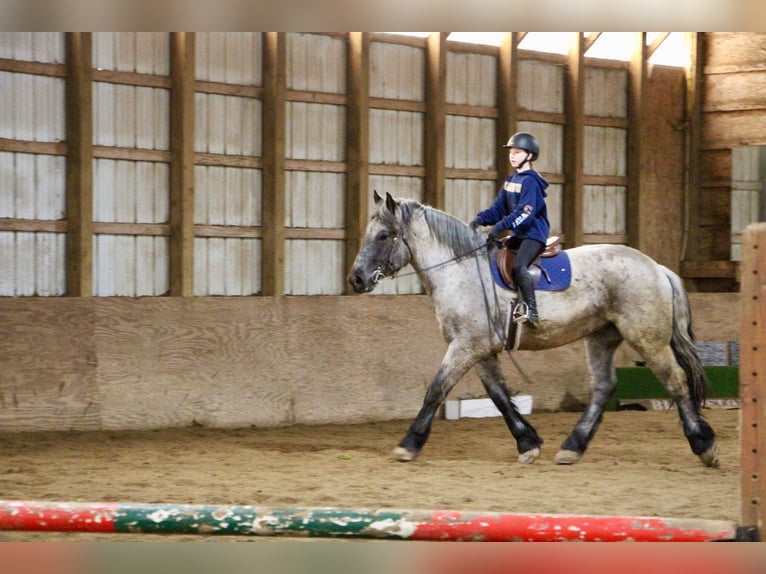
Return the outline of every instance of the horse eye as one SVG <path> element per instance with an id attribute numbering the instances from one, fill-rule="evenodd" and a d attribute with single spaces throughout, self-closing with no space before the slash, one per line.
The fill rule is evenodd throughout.
<path id="1" fill-rule="evenodd" d="M 389 231 L 387 230 L 382 230 L 378 233 L 377 237 L 377 241 L 385 241 L 389 239 L 390 235 Z"/>

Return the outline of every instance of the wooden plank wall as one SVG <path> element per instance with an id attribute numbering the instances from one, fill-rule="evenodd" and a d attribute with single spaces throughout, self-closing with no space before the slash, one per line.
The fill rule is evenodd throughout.
<path id="1" fill-rule="evenodd" d="M 371 297 L 292 297 L 2 298 L 0 306 L 0 431 L 145 429 L 201 425 L 215 427 L 281 426 L 293 424 L 346 423 L 414 417 L 445 350 L 429 298 L 417 295 Z M 533 395 L 535 411 L 581 408 L 589 395 L 584 346 L 581 341 L 550 351 L 518 352 L 515 359 L 532 382 L 523 381 L 506 354 L 500 357 L 509 386 Z M 738 294 L 693 293 L 690 297 L 698 340 L 732 341 L 738 337 Z M 484 393 L 473 370 L 453 391 L 451 396 Z M 634 366 L 630 349 L 622 349 L 615 366 Z"/>
<path id="2" fill-rule="evenodd" d="M 690 190 L 691 221 L 697 224 L 687 249 L 686 260 L 682 269 L 689 285 L 699 290 L 733 290 L 737 288 L 736 266 L 731 260 L 730 234 L 732 215 L 732 148 L 750 145 L 766 145 L 766 33 L 745 32 L 737 33 L 709 32 L 700 35 L 701 75 L 701 101 L 702 107 L 700 133 L 699 188 Z"/>

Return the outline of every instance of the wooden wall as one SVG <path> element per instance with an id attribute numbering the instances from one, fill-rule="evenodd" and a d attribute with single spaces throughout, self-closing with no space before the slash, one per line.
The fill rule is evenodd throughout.
<path id="1" fill-rule="evenodd" d="M 698 186 L 690 190 L 691 224 L 687 255 L 683 270 L 689 286 L 701 290 L 737 290 L 736 265 L 731 262 L 731 248 L 730 233 L 732 217 L 732 148 L 749 145 L 766 145 L 766 33 L 743 32 L 739 33 L 709 32 L 700 35 L 700 45 L 698 49 L 701 115 L 700 126 Z"/>
<path id="2" fill-rule="evenodd" d="M 277 426 L 318 423 L 347 423 L 410 418 L 415 414 L 445 350 L 429 298 L 421 295 L 396 296 L 245 298 L 0 298 L 0 431 L 145 429 L 199 425 L 214 427 Z M 546 352 L 518 352 L 516 360 L 532 382 L 523 382 L 507 355 L 501 358 L 509 385 L 533 395 L 536 411 L 578 407 L 589 397 L 583 342 Z M 726 342 L 738 339 L 738 294 L 691 294 L 697 340 Z M 452 397 L 483 392 L 473 371 L 453 390 Z M 636 357 L 627 349 L 620 349 L 617 366 L 632 366 Z"/>

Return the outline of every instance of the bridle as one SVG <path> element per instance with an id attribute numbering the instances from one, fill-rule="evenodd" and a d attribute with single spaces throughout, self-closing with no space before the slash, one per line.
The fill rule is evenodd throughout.
<path id="1" fill-rule="evenodd" d="M 399 238 L 399 233 L 394 233 L 390 248 L 384 266 L 380 265 L 373 270 L 371 279 L 374 286 L 381 280 L 385 278 L 393 279 L 415 275 L 422 273 L 454 263 L 470 257 L 474 257 L 478 256 L 480 250 L 488 250 L 488 244 L 484 243 L 464 253 L 436 264 L 399 275 L 398 270 L 392 273 L 383 270 L 388 269 L 391 265 L 391 258 Z M 403 233 L 402 234 L 402 242 L 407 248 L 410 254 L 410 262 L 413 257 L 412 250 Z"/>

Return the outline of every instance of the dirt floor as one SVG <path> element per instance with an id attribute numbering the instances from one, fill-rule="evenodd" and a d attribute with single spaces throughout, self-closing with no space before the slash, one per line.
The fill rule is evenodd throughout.
<path id="1" fill-rule="evenodd" d="M 536 513 L 609 514 L 739 520 L 739 410 L 705 410 L 705 415 L 719 436 L 721 469 L 705 468 L 689 450 L 675 411 L 607 412 L 600 430 L 583 460 L 575 466 L 556 466 L 552 460 L 579 413 L 539 413 L 528 417 L 545 441 L 541 459 L 531 466 L 518 463 L 515 445 L 501 418 L 436 420 L 431 437 L 419 458 L 409 463 L 394 462 L 389 454 L 409 426 L 409 420 L 355 425 L 299 426 L 270 429 L 213 430 L 199 427 L 145 432 L 0 433 L 0 499 L 254 505 L 276 507 L 310 507 L 444 509 Z M 0 532 L 0 540 L 97 540 L 194 539 L 189 536 Z"/>

